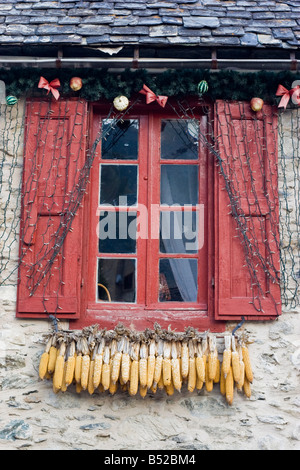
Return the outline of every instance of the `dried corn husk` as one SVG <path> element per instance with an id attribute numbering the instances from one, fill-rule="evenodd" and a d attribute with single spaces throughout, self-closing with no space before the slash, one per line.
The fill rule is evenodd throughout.
<path id="1" fill-rule="evenodd" d="M 186 390 L 191 393 L 195 390 L 201 390 L 204 385 L 207 392 L 213 391 L 214 384 L 220 383 L 220 387 L 216 387 L 225 398 L 228 404 L 232 404 L 235 390 L 243 391 L 246 397 L 252 396 L 250 386 L 253 376 L 248 347 L 249 342 L 244 332 L 241 336 L 227 332 L 223 334 L 205 333 L 200 334 L 194 328 L 187 328 L 183 333 L 162 329 L 156 324 L 154 330 L 147 329 L 139 333 L 118 325 L 114 330 L 100 330 L 95 326 L 85 328 L 81 331 L 58 331 L 48 336 L 44 352 L 39 365 L 39 374 L 41 378 L 52 378 L 54 393 L 65 392 L 73 383 L 78 394 L 85 390 L 90 394 L 107 392 L 113 395 L 119 390 L 134 396 L 139 392 L 140 397 L 146 398 L 148 391 L 154 394 L 164 390 L 167 395 L 172 396 L 175 390 L 179 392 Z M 222 349 L 218 350 L 222 341 Z"/>

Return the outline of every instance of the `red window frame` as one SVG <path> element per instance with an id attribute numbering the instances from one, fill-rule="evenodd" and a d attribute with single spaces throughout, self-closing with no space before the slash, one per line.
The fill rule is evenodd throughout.
<path id="1" fill-rule="evenodd" d="M 80 318 L 74 322 L 74 327 L 80 328 L 97 322 L 104 327 L 110 328 L 120 322 L 139 330 L 147 327 L 152 328 L 156 321 L 163 327 L 169 326 L 181 330 L 191 325 L 196 328 L 218 331 L 224 329 L 224 323 L 214 319 L 214 287 L 213 283 L 214 247 L 213 187 L 214 177 L 214 160 L 209 158 L 207 148 L 199 142 L 199 160 L 188 161 L 184 160 L 168 161 L 164 159 L 163 164 L 199 164 L 199 182 L 200 202 L 204 200 L 205 208 L 205 248 L 199 251 L 200 260 L 206 272 L 204 281 L 197 283 L 202 295 L 206 294 L 206 303 L 196 303 L 158 302 L 158 258 L 189 258 L 193 255 L 179 255 L 159 254 L 159 238 L 137 239 L 137 266 L 139 279 L 136 304 L 120 303 L 96 302 L 95 297 L 96 276 L 95 261 L 98 243 L 96 230 L 99 190 L 99 169 L 101 161 L 101 143 L 98 145 L 90 177 L 90 184 L 85 203 L 84 220 L 82 289 Z M 148 206 L 159 203 L 160 193 L 159 169 L 160 163 L 159 139 L 160 131 L 160 119 L 178 119 L 176 113 L 170 112 L 170 107 L 164 109 L 154 103 L 147 106 L 135 105 L 133 112 L 125 118 L 140 119 L 139 146 L 139 196 L 138 203 Z M 94 103 L 90 115 L 91 143 L 97 136 L 101 120 L 108 116 L 108 108 Z M 199 118 L 202 133 L 212 115 L 212 109 L 202 111 L 198 103 L 196 118 Z M 148 228 L 150 231 L 153 214 L 148 210 Z M 122 160 L 126 164 L 137 164 L 137 160 Z M 155 231 L 159 228 L 158 212 L 156 216 Z M 139 210 L 140 206 L 136 208 L 121 208 L 116 210 Z M 133 258 L 133 256 L 121 254 L 121 258 Z M 118 163 L 106 159 L 102 163 Z M 106 256 L 116 258 L 116 254 Z M 198 268 L 198 278 L 201 273 Z"/>

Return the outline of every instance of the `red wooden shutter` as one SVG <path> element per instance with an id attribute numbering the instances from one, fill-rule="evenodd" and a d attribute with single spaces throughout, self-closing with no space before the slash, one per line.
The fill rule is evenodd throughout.
<path id="1" fill-rule="evenodd" d="M 274 281 L 279 275 L 278 194 L 277 143 L 276 138 L 277 122 L 275 114 L 270 106 L 265 105 L 261 113 L 252 112 L 248 103 L 229 103 L 218 101 L 215 108 L 215 135 L 219 161 L 215 171 L 215 309 L 216 320 L 237 320 L 244 316 L 247 320 L 271 319 L 280 314 L 280 290 L 279 283 Z M 241 216 L 242 229 L 247 228 L 246 232 L 241 231 L 235 213 Z M 245 242 L 244 233 L 251 246 Z M 252 263 L 249 271 L 249 258 Z"/>
<path id="2" fill-rule="evenodd" d="M 81 262 L 81 210 L 77 211 L 70 225 L 63 223 L 70 219 L 70 201 L 76 201 L 80 171 L 84 163 L 86 140 L 86 103 L 80 100 L 60 100 L 56 101 L 27 101 L 26 116 L 22 203 L 20 242 L 20 260 L 17 311 L 17 316 L 26 317 L 43 317 L 55 312 L 62 318 L 78 318 L 79 313 Z M 57 246 L 57 239 L 65 239 L 61 250 Z M 35 265 L 35 280 L 31 279 Z M 53 255 L 57 249 L 57 256 Z M 45 276 L 45 269 L 49 271 Z"/>

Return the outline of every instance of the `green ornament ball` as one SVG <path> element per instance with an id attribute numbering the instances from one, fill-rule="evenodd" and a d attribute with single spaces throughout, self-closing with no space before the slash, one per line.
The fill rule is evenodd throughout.
<path id="1" fill-rule="evenodd" d="M 16 104 L 18 101 L 18 99 L 14 96 L 11 95 L 6 97 L 6 102 L 8 106 L 12 106 Z"/>
<path id="2" fill-rule="evenodd" d="M 202 95 L 208 91 L 208 83 L 204 80 L 203 80 L 199 82 L 198 87 L 198 91 L 199 95 Z"/>

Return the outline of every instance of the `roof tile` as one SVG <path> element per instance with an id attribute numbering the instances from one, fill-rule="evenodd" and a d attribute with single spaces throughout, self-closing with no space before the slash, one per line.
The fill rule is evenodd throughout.
<path id="1" fill-rule="evenodd" d="M 87 0 L 0 0 L 0 43 L 23 44 L 47 44 L 51 42 L 66 44 L 102 44 L 112 43 L 153 44 L 186 44 L 221 45 L 259 47 L 279 47 L 288 48 L 299 46 L 300 34 L 300 0 L 288 0 L 280 2 L 275 0 L 148 0 L 131 0 L 127 2 L 108 0 L 99 1 Z"/>

